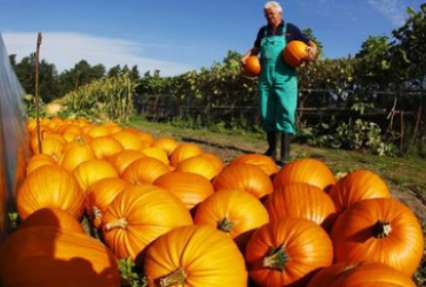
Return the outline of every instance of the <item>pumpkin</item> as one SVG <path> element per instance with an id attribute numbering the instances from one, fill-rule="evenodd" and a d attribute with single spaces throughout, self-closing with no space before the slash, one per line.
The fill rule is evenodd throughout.
<path id="1" fill-rule="evenodd" d="M 231 163 L 231 164 L 236 163 L 243 163 L 250 164 L 254 165 L 258 167 L 262 170 L 269 176 L 276 174 L 279 170 L 276 164 L 272 159 L 271 157 L 263 155 L 257 154 L 243 154 L 234 159 Z"/>
<path id="2" fill-rule="evenodd" d="M 127 258 L 130 256 L 134 260 L 142 250 L 149 244 L 160 236 L 177 227 L 192 224 L 192 219 L 190 214 L 181 201 L 172 194 L 158 187 L 150 185 L 145 185 L 141 186 L 134 186 L 126 188 L 113 201 L 107 209 L 104 215 L 102 225 L 104 233 L 104 240 L 118 258 Z"/>
<path id="3" fill-rule="evenodd" d="M 358 170 L 350 173 L 338 181 L 336 185 L 333 186 L 330 192 L 330 195 L 334 202 L 338 211 L 341 212 L 357 202 L 365 199 L 380 198 L 388 198 L 391 196 L 386 184 L 379 176 L 372 172 L 367 170 Z"/>
<path id="4" fill-rule="evenodd" d="M 348 265 L 343 263 L 335 264 L 329 267 L 323 269 L 314 276 L 307 286 L 308 287 L 359 287 L 363 286 L 378 287 L 415 287 L 415 285 L 409 277 L 402 273 L 386 265 L 379 263 L 367 263 L 363 262 L 352 265 Z"/>
<path id="5" fill-rule="evenodd" d="M 147 147 L 151 146 L 154 141 L 154 139 L 152 135 L 148 133 L 138 130 L 134 130 L 130 130 L 135 133 L 141 141 L 143 147 Z"/>
<path id="6" fill-rule="evenodd" d="M 120 276 L 116 261 L 113 256 L 100 241 L 79 233 L 59 232 L 56 228 L 48 227 L 30 227 L 18 230 L 9 236 L 4 243 L 0 251 L 0 284 L 5 287 L 17 287 L 21 286 L 44 287 L 70 286 L 91 287 L 115 287 L 120 286 Z"/>
<path id="7" fill-rule="evenodd" d="M 133 184 L 153 183 L 156 179 L 165 174 L 169 172 L 169 167 L 162 162 L 156 159 L 148 157 L 144 157 L 136 161 L 129 165 L 123 173 L 122 178 L 128 181 Z"/>
<path id="8" fill-rule="evenodd" d="M 105 159 L 121 152 L 123 149 L 122 145 L 116 140 L 113 138 L 109 136 L 104 136 L 106 137 L 98 137 L 90 141 L 90 146 L 93 151 L 94 151 L 95 155 L 98 159 Z"/>
<path id="9" fill-rule="evenodd" d="M 318 160 L 314 159 L 303 159 L 299 160 L 296 160 L 285 165 L 277 174 L 274 178 L 274 182 L 273 183 L 275 188 L 294 182 L 300 182 L 309 184 L 320 188 L 321 189 L 326 189 L 330 187 L 336 183 L 336 180 L 333 174 L 327 166 L 322 162 Z"/>
<path id="10" fill-rule="evenodd" d="M 46 165 L 29 174 L 20 187 L 17 193 L 17 208 L 21 219 L 25 219 L 36 210 L 47 207 L 56 208 L 68 211 L 71 214 L 76 218 L 80 218 L 84 207 L 84 196 L 73 176 L 63 169 L 57 166 Z"/>
<path id="11" fill-rule="evenodd" d="M 296 40 L 294 40 L 289 42 L 284 50 L 283 56 L 284 60 L 289 66 L 293 67 L 297 67 L 301 65 L 308 57 L 308 53 L 307 50 L 308 46 L 304 42 Z"/>
<path id="12" fill-rule="evenodd" d="M 422 230 L 420 225 L 417 219 L 410 209 L 395 199 L 387 198 L 389 199 L 370 199 L 361 201 L 355 204 L 339 216 L 333 227 L 331 235 L 334 245 L 336 262 L 345 262 L 351 264 L 362 261 L 384 263 L 408 275 L 412 275 L 415 271 L 423 255 L 424 241 Z"/>
<path id="13" fill-rule="evenodd" d="M 113 134 L 112 137 L 118 141 L 123 147 L 126 150 L 141 150 L 144 146 L 141 140 L 136 133 L 132 132 L 128 130 L 122 130 L 118 132 Z"/>
<path id="14" fill-rule="evenodd" d="M 153 147 L 150 147 L 142 149 L 142 154 L 146 155 L 145 156 L 160 160 L 162 162 L 167 165 L 169 165 L 169 161 L 168 157 L 167 152 L 160 148 Z"/>
<path id="15" fill-rule="evenodd" d="M 51 208 L 47 207 L 38 210 L 34 212 L 28 217 L 20 224 L 19 228 L 25 228 L 39 226 L 45 226 L 57 228 L 59 230 L 78 233 L 85 234 L 82 226 L 72 215 L 65 211 L 57 208 Z"/>
<path id="16" fill-rule="evenodd" d="M 86 193 L 87 189 L 93 184 L 105 178 L 114 178 L 118 177 L 118 174 L 114 167 L 107 161 L 98 159 L 93 159 L 82 163 L 76 167 L 73 171 L 74 176 L 76 179 L 82 191 Z"/>
<path id="17" fill-rule="evenodd" d="M 254 281 L 261 286 L 270 287 L 293 286 L 298 286 L 304 284 L 309 279 L 313 272 L 321 268 L 329 266 L 332 262 L 333 258 L 333 249 L 331 241 L 325 231 L 318 225 L 310 221 L 297 218 L 282 218 L 281 220 L 269 223 L 263 226 L 253 233 L 246 247 L 245 254 L 246 261 L 249 267 L 249 274 Z"/>
<path id="18" fill-rule="evenodd" d="M 246 61 L 243 67 L 244 69 L 244 71 L 248 76 L 255 77 L 259 75 L 261 71 L 261 66 L 260 61 L 258 57 L 254 55 L 250 55 L 246 60 Z"/>
<path id="19" fill-rule="evenodd" d="M 215 178 L 214 183 L 215 190 L 228 189 L 240 189 L 255 195 L 258 199 L 268 194 L 272 193 L 273 189 L 272 183 L 268 176 L 259 168 L 255 166 L 247 164 L 239 163 L 235 163 L 224 168 L 220 174 Z"/>
<path id="20" fill-rule="evenodd" d="M 95 158 L 95 155 L 90 146 L 86 145 L 83 143 L 74 142 L 68 149 L 66 146 L 63 158 L 61 164 L 62 167 L 68 171 L 73 171 L 76 167 L 82 163 Z"/>
<path id="21" fill-rule="evenodd" d="M 200 175 L 204 177 L 209 180 L 213 179 L 216 176 L 221 172 L 224 166 L 223 161 L 213 154 L 204 153 L 197 156 L 192 157 L 180 162 L 176 168 L 177 171 L 188 172 Z"/>
<path id="22" fill-rule="evenodd" d="M 121 175 L 127 167 L 132 163 L 137 160 L 144 157 L 144 155 L 142 152 L 133 150 L 123 150 L 123 151 L 109 158 L 109 160 L 114 166 Z"/>
<path id="23" fill-rule="evenodd" d="M 103 215 L 108 207 L 111 203 L 126 187 L 131 184 L 126 181 L 119 178 L 105 178 L 95 183 L 89 187 L 87 195 L 86 204 L 86 208 L 87 212 L 92 219 L 93 223 L 96 228 L 100 228 L 102 220 Z"/>
<path id="24" fill-rule="evenodd" d="M 227 287 L 247 287 L 247 272 L 244 264 L 244 260 L 236 245 L 229 237 L 209 226 L 186 226 L 177 228 L 162 236 L 155 241 L 147 250 L 143 268 L 148 280 L 148 286 L 152 287 L 159 286 Z"/>
<path id="25" fill-rule="evenodd" d="M 160 148 L 167 152 L 168 155 L 171 155 L 178 145 L 178 143 L 172 138 L 166 137 L 162 137 L 157 139 L 152 143 L 152 147 L 155 147 Z"/>
<path id="26" fill-rule="evenodd" d="M 50 165 L 54 165 L 57 163 L 56 162 L 51 156 L 44 154 L 39 154 L 32 156 L 29 161 L 26 168 L 26 174 L 29 175 L 30 173 L 43 166 Z"/>
<path id="27" fill-rule="evenodd" d="M 278 188 L 269 196 L 265 204 L 272 222 L 284 217 L 290 217 L 307 219 L 321 225 L 326 229 L 330 228 L 336 214 L 336 210 L 334 204 L 329 195 L 319 188 L 303 183 L 292 183 Z"/>
<path id="28" fill-rule="evenodd" d="M 87 131 L 86 133 L 89 137 L 94 138 L 105 137 L 109 135 L 110 135 L 110 131 L 108 127 L 103 125 L 99 125 L 97 126 L 88 126 L 88 127 L 84 129 L 82 129 Z"/>
<path id="29" fill-rule="evenodd" d="M 174 150 L 170 157 L 171 165 L 176 166 L 181 162 L 189 158 L 199 155 L 203 153 L 203 151 L 198 145 L 190 143 L 182 143 Z"/>
<path id="30" fill-rule="evenodd" d="M 65 144 L 65 140 L 60 136 L 55 134 L 52 134 L 42 137 L 41 141 L 42 151 L 41 153 L 57 157 L 55 158 L 60 158 Z M 39 154 L 39 145 L 37 135 L 32 138 L 31 144 L 32 150 L 34 154 Z"/>
<path id="31" fill-rule="evenodd" d="M 175 171 L 177 172 L 170 172 L 163 175 L 154 181 L 154 185 L 158 186 L 172 193 L 178 197 L 185 205 L 189 209 L 193 208 L 194 206 L 203 201 L 214 192 L 213 185 L 205 178 L 199 175 L 190 173 Z"/>
<path id="32" fill-rule="evenodd" d="M 253 195 L 244 191 L 235 189 L 237 190 L 221 190 L 215 193 L 201 203 L 199 205 L 196 210 L 194 221 L 195 224 L 206 224 L 212 226 L 217 229 L 228 234 L 232 238 L 238 238 L 238 242 L 243 246 L 245 245 L 251 232 L 257 228 L 269 222 L 269 215 L 262 203 Z"/>

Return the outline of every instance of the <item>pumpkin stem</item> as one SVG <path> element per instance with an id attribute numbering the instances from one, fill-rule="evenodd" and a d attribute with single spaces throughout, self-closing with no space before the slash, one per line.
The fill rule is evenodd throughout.
<path id="1" fill-rule="evenodd" d="M 224 217 L 221 221 L 219 221 L 217 225 L 218 229 L 224 232 L 225 232 L 229 233 L 232 229 L 234 225 L 228 218 Z"/>
<path id="2" fill-rule="evenodd" d="M 263 259 L 262 266 L 268 268 L 279 270 L 280 272 L 284 271 L 285 266 L 286 264 L 289 260 L 290 259 L 287 253 L 285 253 L 283 244 L 277 248 L 273 248 L 268 252 L 268 256 L 264 257 Z"/>
<path id="3" fill-rule="evenodd" d="M 179 286 L 183 286 L 185 282 L 186 276 L 185 272 L 180 267 L 173 272 L 161 278 L 160 277 L 159 284 L 160 282 L 160 287 Z"/>
<path id="4" fill-rule="evenodd" d="M 109 231 L 115 228 L 120 228 L 125 229 L 128 225 L 128 223 L 126 219 L 124 218 L 121 218 L 114 220 L 104 225 L 106 226 L 104 227 L 106 231 Z"/>
<path id="5" fill-rule="evenodd" d="M 379 220 L 375 225 L 373 229 L 373 232 L 375 237 L 380 239 L 388 237 L 392 231 L 392 227 L 391 227 L 390 223 Z"/>

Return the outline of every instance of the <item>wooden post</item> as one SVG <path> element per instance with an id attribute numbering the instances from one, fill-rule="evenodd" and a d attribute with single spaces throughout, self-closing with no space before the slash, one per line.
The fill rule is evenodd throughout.
<path id="1" fill-rule="evenodd" d="M 40 122 L 40 105 L 39 84 L 39 56 L 40 48 L 42 41 L 42 34 L 39 32 L 37 36 L 37 43 L 35 59 L 35 95 L 36 115 L 37 135 L 38 145 L 38 149 L 39 153 L 42 153 L 42 143 L 41 139 Z"/>

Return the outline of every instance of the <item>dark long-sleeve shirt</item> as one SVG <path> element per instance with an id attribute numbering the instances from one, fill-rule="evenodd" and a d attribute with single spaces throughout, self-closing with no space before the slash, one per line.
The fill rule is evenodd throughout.
<path id="1" fill-rule="evenodd" d="M 256 40 L 254 44 L 255 49 L 256 48 L 260 48 L 260 45 L 261 41 L 265 35 L 265 29 L 267 29 L 267 34 L 268 36 L 277 35 L 283 35 L 284 27 L 285 23 L 283 20 L 276 30 L 274 34 L 272 28 L 270 25 L 266 25 L 260 28 L 258 32 Z M 305 42 L 307 45 L 310 39 L 305 35 L 302 32 L 297 26 L 291 23 L 287 23 L 286 39 L 288 43 L 289 42 L 293 40 L 299 40 Z"/>

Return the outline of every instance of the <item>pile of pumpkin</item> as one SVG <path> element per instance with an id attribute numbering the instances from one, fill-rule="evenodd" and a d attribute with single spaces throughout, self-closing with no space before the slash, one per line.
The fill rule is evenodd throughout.
<path id="1" fill-rule="evenodd" d="M 38 144 L 36 123 L 32 119 L 27 124 L 34 155 L 28 161 L 26 177 L 16 194 L 17 207 L 22 223 L 4 242 L 0 250 L 0 284 L 5 287 L 24 286 L 121 286 L 117 259 L 130 258 L 143 268 L 149 286 L 237 287 L 252 284 L 271 287 L 286 286 L 332 287 L 337 286 L 415 286 L 411 278 L 423 255 L 423 234 L 418 220 L 409 208 L 391 196 L 386 185 L 378 175 L 366 170 L 354 171 L 337 180 L 325 163 L 312 159 L 296 160 L 279 169 L 269 157 L 253 154 L 241 155 L 225 165 L 221 159 L 192 143 L 179 143 L 171 138 L 158 138 L 136 129 L 122 127 L 114 123 L 93 124 L 84 119 L 68 120 L 53 118 L 40 120 L 41 149 Z M 89 216 L 93 228 L 100 233 L 100 241 L 84 231 L 80 222 L 82 216 Z"/>

